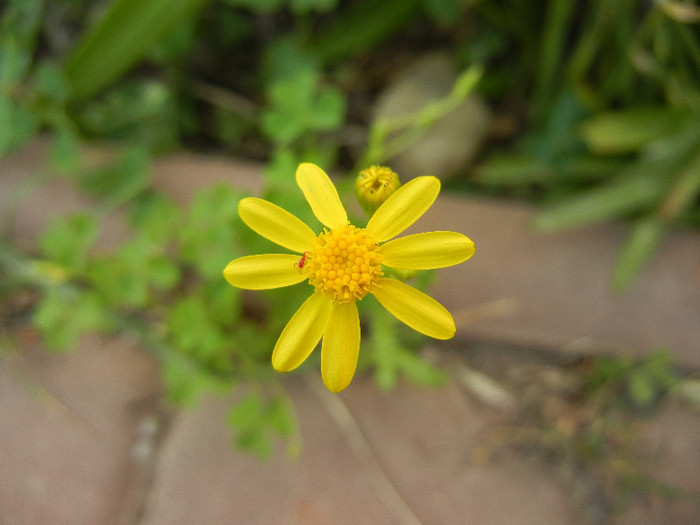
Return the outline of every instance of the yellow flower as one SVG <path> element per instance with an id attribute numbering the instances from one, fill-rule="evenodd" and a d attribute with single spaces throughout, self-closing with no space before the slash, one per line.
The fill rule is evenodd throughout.
<path id="1" fill-rule="evenodd" d="M 307 358 L 322 338 L 321 367 L 323 381 L 330 391 L 339 392 L 349 385 L 355 373 L 360 343 L 360 325 L 356 302 L 370 292 L 390 313 L 415 330 L 438 339 L 450 339 L 455 333 L 454 320 L 449 312 L 435 300 L 403 282 L 383 277 L 382 267 L 421 270 L 440 268 L 460 264 L 474 254 L 474 243 L 462 234 L 447 231 L 420 233 L 391 240 L 415 222 L 434 202 L 440 190 L 440 180 L 431 176 L 417 177 L 401 187 L 380 206 L 363 229 L 351 225 L 334 185 L 326 173 L 314 164 L 302 163 L 297 169 L 296 180 L 316 217 L 326 228 L 317 235 L 300 219 L 274 204 L 259 198 L 245 198 L 239 202 L 239 217 L 258 234 L 297 254 L 270 254 L 246 256 L 231 261 L 224 270 L 224 276 L 231 285 L 247 289 L 269 289 L 293 285 L 306 280 L 316 289 L 292 317 L 280 335 L 272 354 L 272 367 L 281 372 L 294 370 Z"/>

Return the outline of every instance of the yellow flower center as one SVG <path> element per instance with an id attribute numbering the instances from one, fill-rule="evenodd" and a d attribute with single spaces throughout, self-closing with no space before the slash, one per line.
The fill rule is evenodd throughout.
<path id="1" fill-rule="evenodd" d="M 303 264 L 299 264 L 300 270 L 309 275 L 309 283 L 315 287 L 316 291 L 326 293 L 339 303 L 345 303 L 363 298 L 371 286 L 382 274 L 381 267 L 382 257 L 377 251 L 378 245 L 368 238 L 365 229 L 349 225 L 326 230 L 317 237 L 316 243 L 311 251 L 304 253 Z"/>

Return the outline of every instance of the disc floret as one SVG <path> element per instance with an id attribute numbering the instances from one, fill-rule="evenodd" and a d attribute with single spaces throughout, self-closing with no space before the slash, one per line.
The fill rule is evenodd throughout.
<path id="1" fill-rule="evenodd" d="M 364 298 L 370 288 L 382 275 L 381 265 L 382 257 L 378 252 L 378 245 L 367 236 L 365 229 L 346 224 L 323 232 L 317 238 L 313 249 L 307 253 L 303 270 L 309 277 L 309 283 L 315 287 L 316 291 L 329 295 L 336 303 L 346 303 Z"/>

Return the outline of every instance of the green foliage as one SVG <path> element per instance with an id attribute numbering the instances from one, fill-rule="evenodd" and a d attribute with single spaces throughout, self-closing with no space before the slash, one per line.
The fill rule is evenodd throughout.
<path id="1" fill-rule="evenodd" d="M 659 107 L 646 107 L 641 109 L 636 108 L 624 111 L 600 113 L 584 121 L 580 126 L 580 136 L 592 152 L 607 155 L 634 153 L 667 136 L 677 134 L 694 119 L 692 114 L 671 108 Z"/>
<path id="2" fill-rule="evenodd" d="M 485 185 L 503 188 L 520 195 L 536 196 L 548 204 L 534 225 L 545 230 L 572 228 L 612 219 L 633 219 L 634 226 L 613 272 L 613 286 L 620 291 L 628 287 L 644 268 L 668 227 L 688 220 L 700 194 L 697 179 L 700 175 L 694 153 L 700 148 L 697 124 L 700 110 L 699 74 L 700 56 L 697 32 L 673 11 L 660 5 L 642 10 L 638 0 L 615 3 L 598 2 L 579 12 L 571 2 L 549 1 L 542 20 L 503 18 L 518 27 L 511 38 L 537 41 L 541 52 L 538 56 L 524 54 L 523 75 L 531 74 L 532 93 L 527 103 L 533 125 L 518 142 L 516 154 L 498 154 L 478 168 L 478 181 Z M 491 20 L 500 12 L 498 7 L 479 4 L 478 8 Z M 674 195 L 678 195 L 680 205 L 674 206 Z M 531 32 L 537 27 L 541 37 Z"/>
<path id="3" fill-rule="evenodd" d="M 115 87 L 99 99 L 94 100 L 82 107 L 76 119 L 84 131 L 92 135 L 102 136 L 114 140 L 125 140 L 132 141 L 155 150 L 161 150 L 173 147 L 178 141 L 177 118 L 177 108 L 172 94 L 167 85 L 160 81 L 150 80 L 134 80 Z"/>
<path id="4" fill-rule="evenodd" d="M 318 74 L 312 70 L 301 70 L 290 76 L 274 81 L 269 88 L 270 109 L 264 112 L 262 118 L 262 128 L 265 133 L 274 142 L 285 145 L 295 141 L 310 131 L 322 131 L 336 128 L 342 121 L 344 110 L 344 99 L 338 91 L 329 88 L 318 90 Z"/>
<path id="5" fill-rule="evenodd" d="M 8 151 L 21 145 L 34 136 L 42 125 L 48 125 L 57 130 L 57 134 L 65 145 L 72 131 L 71 124 L 65 114 L 65 105 L 67 98 L 67 86 L 61 70 L 45 60 L 35 60 L 35 50 L 44 16 L 44 2 L 40 0 L 12 0 L 4 11 L 0 20 L 0 120 L 3 124 L 0 128 L 0 158 Z"/>
<path id="6" fill-rule="evenodd" d="M 700 147 L 700 128 L 690 115 L 657 108 L 623 114 L 617 113 L 603 114 L 585 122 L 583 126 L 583 137 L 591 149 L 608 154 L 638 152 L 637 158 L 625 165 L 593 187 L 583 190 L 550 206 L 535 220 L 535 226 L 545 230 L 552 230 L 585 225 L 604 220 L 638 216 L 629 238 L 623 247 L 614 271 L 613 286 L 620 290 L 627 288 L 641 271 L 659 244 L 664 232 L 670 224 L 681 219 L 700 195 L 700 157 L 696 154 Z"/>
<path id="7" fill-rule="evenodd" d="M 323 28 L 313 39 L 313 45 L 316 56 L 325 63 L 334 61 L 344 57 L 356 55 L 370 51 L 395 33 L 403 26 L 412 20 L 419 12 L 419 0 L 405 0 L 380 3 L 370 0 L 358 0 L 341 12 L 337 18 Z"/>
<path id="8" fill-rule="evenodd" d="M 224 393 L 230 391 L 235 384 L 230 378 L 222 378 L 212 374 L 207 370 L 191 360 L 176 353 L 168 352 L 159 357 L 162 364 L 162 377 L 167 390 L 167 397 L 170 402 L 186 406 L 195 406 L 203 396 L 213 392 Z"/>
<path id="9" fill-rule="evenodd" d="M 95 241 L 98 229 L 95 219 L 91 215 L 81 214 L 74 214 L 53 222 L 43 234 L 39 242 L 45 256 L 56 264 L 61 265 L 70 272 L 79 274 L 86 268 L 88 251 Z"/>
<path id="10" fill-rule="evenodd" d="M 240 7 L 252 10 L 262 14 L 269 14 L 281 8 L 285 4 L 284 0 L 226 0 L 226 3 L 236 7 Z"/>
<path id="11" fill-rule="evenodd" d="M 270 14 L 280 10 L 288 6 L 295 13 L 301 14 L 313 11 L 326 12 L 331 10 L 338 6 L 339 0 L 225 0 L 229 5 L 244 8 L 262 14 Z"/>
<path id="12" fill-rule="evenodd" d="M 237 204 L 241 197 L 232 187 L 224 185 L 220 185 L 203 191 L 196 196 L 194 200 L 179 236 L 183 260 L 191 265 L 206 278 L 220 278 L 222 270 L 226 265 L 240 250 L 235 243 L 235 231 L 234 226 L 240 227 L 242 223 L 238 217 Z"/>
<path id="13" fill-rule="evenodd" d="M 149 305 L 149 298 L 152 291 L 170 291 L 179 283 L 181 270 L 163 251 L 162 247 L 152 243 L 140 235 L 121 244 L 116 253 L 108 256 L 96 258 L 92 263 L 87 276 L 99 291 L 105 303 L 131 308 L 143 308 Z"/>
<path id="14" fill-rule="evenodd" d="M 81 100 L 95 94 L 112 82 L 138 61 L 152 46 L 172 28 L 182 21 L 195 14 L 205 4 L 207 0 L 182 0 L 175 3 L 168 0 L 115 0 L 109 4 L 109 8 L 96 27 L 86 33 L 66 60 L 65 71 L 71 87 L 72 99 Z"/>
<path id="15" fill-rule="evenodd" d="M 679 382 L 673 369 L 672 354 L 666 349 L 660 349 L 653 352 L 643 360 L 636 362 L 630 359 L 622 357 L 600 357 L 595 359 L 593 367 L 587 381 L 586 391 L 588 396 L 596 396 L 603 395 L 612 399 L 624 399 L 635 409 L 647 413 L 655 408 L 660 400 Z"/>
<path id="16" fill-rule="evenodd" d="M 99 167 L 80 179 L 80 183 L 85 192 L 101 200 L 103 205 L 107 208 L 114 208 L 129 201 L 143 191 L 150 183 L 150 173 L 149 158 L 146 151 L 139 147 L 131 147 L 122 153 L 119 158 L 115 161 L 104 166 Z"/>
<path id="17" fill-rule="evenodd" d="M 630 286 L 635 278 L 643 269 L 647 261 L 651 258 L 661 241 L 666 229 L 665 225 L 658 217 L 647 217 L 639 220 L 635 223 L 632 231 L 622 248 L 615 266 L 613 278 L 613 287 L 619 290 L 623 290 Z"/>
<path id="18" fill-rule="evenodd" d="M 475 88 L 483 73 L 479 66 L 472 66 L 460 74 L 448 95 L 442 99 L 430 103 L 414 113 L 408 114 L 385 120 L 379 119 L 373 122 L 370 129 L 368 144 L 364 154 L 358 162 L 358 170 L 370 165 L 385 162 L 401 152 L 407 149 L 430 129 L 435 122 L 462 104 Z"/>
<path id="19" fill-rule="evenodd" d="M 284 37 L 268 47 L 264 59 L 264 74 L 268 80 L 266 93 L 267 103 L 261 114 L 260 129 L 272 144 L 270 168 L 268 172 L 268 182 L 272 183 L 269 189 L 285 191 L 292 181 L 289 168 L 293 163 L 295 167 L 302 158 L 307 161 L 318 161 L 320 157 L 329 162 L 338 148 L 334 145 L 324 146 L 320 137 L 321 133 L 333 131 L 342 125 L 346 110 L 346 100 L 339 90 L 324 83 L 321 69 L 317 60 L 293 40 Z"/>
<path id="20" fill-rule="evenodd" d="M 254 452 L 260 457 L 269 458 L 273 451 L 273 443 L 271 438 L 275 435 L 288 439 L 296 429 L 294 422 L 291 416 L 287 401 L 283 398 L 264 399 L 257 391 L 244 396 L 230 411 L 227 419 L 236 432 L 235 443 L 237 447 Z"/>
<path id="21" fill-rule="evenodd" d="M 33 324 L 44 334 L 44 340 L 49 347 L 55 350 L 67 350 L 75 347 L 81 335 L 87 332 L 107 331 L 110 326 L 100 299 L 93 293 L 70 289 L 66 290 L 59 287 L 50 287 L 44 293 L 33 315 Z"/>

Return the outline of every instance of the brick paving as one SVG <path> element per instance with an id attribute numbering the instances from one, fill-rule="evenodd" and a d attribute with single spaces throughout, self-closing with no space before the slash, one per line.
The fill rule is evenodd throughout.
<path id="1" fill-rule="evenodd" d="M 129 339 L 89 336 L 74 351 L 59 355 L 46 353 L 32 339 L 2 352 L 0 363 L 0 525 L 90 525 L 391 523 L 550 524 L 582 522 L 575 495 L 553 468 L 544 462 L 511 458 L 481 462 L 473 453 L 487 430 L 510 412 L 485 405 L 464 391 L 455 380 L 437 391 L 402 385 L 390 393 L 380 393 L 368 378 L 360 376 L 337 398 L 317 388 L 317 375 L 292 375 L 283 381 L 298 414 L 303 444 L 301 455 L 293 460 L 281 449 L 269 463 L 235 452 L 224 419 L 232 398 L 208 396 L 197 408 L 182 410 L 164 406 L 156 361 Z M 461 274 L 443 273 L 434 294 L 456 313 L 460 337 L 536 345 L 572 353 L 593 350 L 647 352 L 660 344 L 670 345 L 678 362 L 699 369 L 700 312 L 699 237 L 681 233 L 670 236 L 662 251 L 628 295 L 614 296 L 606 289 L 610 266 L 624 230 L 607 226 L 548 236 L 533 235 L 527 227 L 533 211 L 519 205 L 444 198 L 419 227 L 423 230 L 447 224 L 470 235 L 477 242 L 477 254 Z M 654 476 L 700 494 L 700 417 L 697 412 L 672 404 L 642 426 L 642 440 L 659 458 L 651 467 Z M 158 185 L 183 201 L 191 194 L 195 171 L 198 185 L 226 179 L 255 189 L 257 167 L 184 155 L 166 159 L 156 166 Z M 83 205 L 65 184 L 58 183 L 36 191 L 24 202 L 14 229 L 20 243 L 30 247 L 38 231 L 54 213 Z M 619 523 L 700 523 L 700 508 L 682 499 L 671 505 L 633 501 Z M 27 152 L 0 162 L 0 210 L 6 210 L 17 181 L 37 167 L 42 155 Z M 105 245 L 125 234 L 117 216 L 109 226 Z"/>

